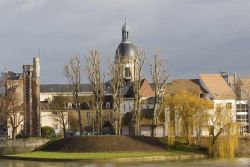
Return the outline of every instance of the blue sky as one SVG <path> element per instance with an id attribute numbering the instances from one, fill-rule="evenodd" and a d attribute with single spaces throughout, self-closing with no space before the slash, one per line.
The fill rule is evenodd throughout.
<path id="1" fill-rule="evenodd" d="M 28 64 L 32 63 L 32 57 L 37 56 L 39 47 L 40 47 L 41 65 L 41 77 L 42 83 L 63 83 L 67 81 L 63 75 L 63 68 L 72 56 L 80 56 L 83 64 L 85 57 L 90 49 L 97 49 L 100 53 L 103 60 L 102 68 L 104 73 L 107 71 L 107 57 L 113 58 L 115 53 L 116 48 L 121 41 L 121 30 L 125 16 L 130 29 L 130 40 L 137 46 L 145 51 L 146 55 L 145 74 L 146 78 L 150 79 L 148 68 L 156 49 L 160 49 L 162 54 L 167 60 L 167 69 L 173 78 L 197 78 L 200 73 L 215 73 L 221 71 L 236 72 L 239 74 L 245 74 L 250 72 L 249 64 L 250 60 L 250 0 L 244 0 L 135 0 L 104 0 L 22 0 L 0 0 L 0 70 L 4 70 L 5 66 L 9 70 L 20 72 L 23 64 Z"/>

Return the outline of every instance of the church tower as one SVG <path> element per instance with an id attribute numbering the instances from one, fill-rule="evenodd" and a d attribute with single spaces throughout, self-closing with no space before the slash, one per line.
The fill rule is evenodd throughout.
<path id="1" fill-rule="evenodd" d="M 34 58 L 33 59 L 33 65 L 23 65 L 23 75 L 24 103 L 24 107 L 25 111 L 24 116 L 24 132 L 27 137 L 38 137 L 41 135 L 40 126 L 40 61 L 38 57 Z"/>
<path id="2" fill-rule="evenodd" d="M 133 43 L 129 41 L 129 28 L 126 22 L 125 23 L 122 28 L 122 40 L 120 44 L 118 46 L 116 50 L 115 58 L 115 62 L 117 65 L 119 62 L 122 67 L 123 71 L 123 77 L 125 82 L 129 82 L 134 81 L 134 71 L 136 59 L 136 55 L 138 51 L 138 49 Z"/>

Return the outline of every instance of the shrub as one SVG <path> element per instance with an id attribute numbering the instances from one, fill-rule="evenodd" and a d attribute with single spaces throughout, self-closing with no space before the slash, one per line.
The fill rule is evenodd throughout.
<path id="1" fill-rule="evenodd" d="M 45 126 L 41 128 L 41 136 L 44 138 L 52 138 L 56 136 L 55 133 L 55 132 L 54 128 L 53 128 L 49 126 Z"/>

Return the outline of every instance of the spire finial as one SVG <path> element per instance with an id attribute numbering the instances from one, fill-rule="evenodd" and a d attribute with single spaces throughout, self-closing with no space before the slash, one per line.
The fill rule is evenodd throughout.
<path id="1" fill-rule="evenodd" d="M 125 22 L 122 28 L 122 41 L 124 42 L 128 40 L 129 28 L 126 23 L 127 19 L 125 16 Z"/>
<path id="2" fill-rule="evenodd" d="M 38 46 L 38 56 L 40 59 L 40 46 Z"/>

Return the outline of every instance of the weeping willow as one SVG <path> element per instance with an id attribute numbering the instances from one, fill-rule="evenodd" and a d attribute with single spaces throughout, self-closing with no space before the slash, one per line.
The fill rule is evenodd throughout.
<path id="1" fill-rule="evenodd" d="M 170 121 L 168 124 L 168 144 L 170 145 L 174 145 L 175 143 L 175 126 L 174 128 L 175 122 L 174 121 Z"/>
<path id="2" fill-rule="evenodd" d="M 234 158 L 236 149 L 238 146 L 238 140 L 239 136 L 238 127 L 236 123 L 229 123 L 225 128 L 224 126 L 223 134 L 213 143 L 214 142 L 210 142 L 209 148 L 209 152 L 212 156 L 222 158 Z M 212 141 L 212 140 L 213 139 L 209 140 Z"/>

